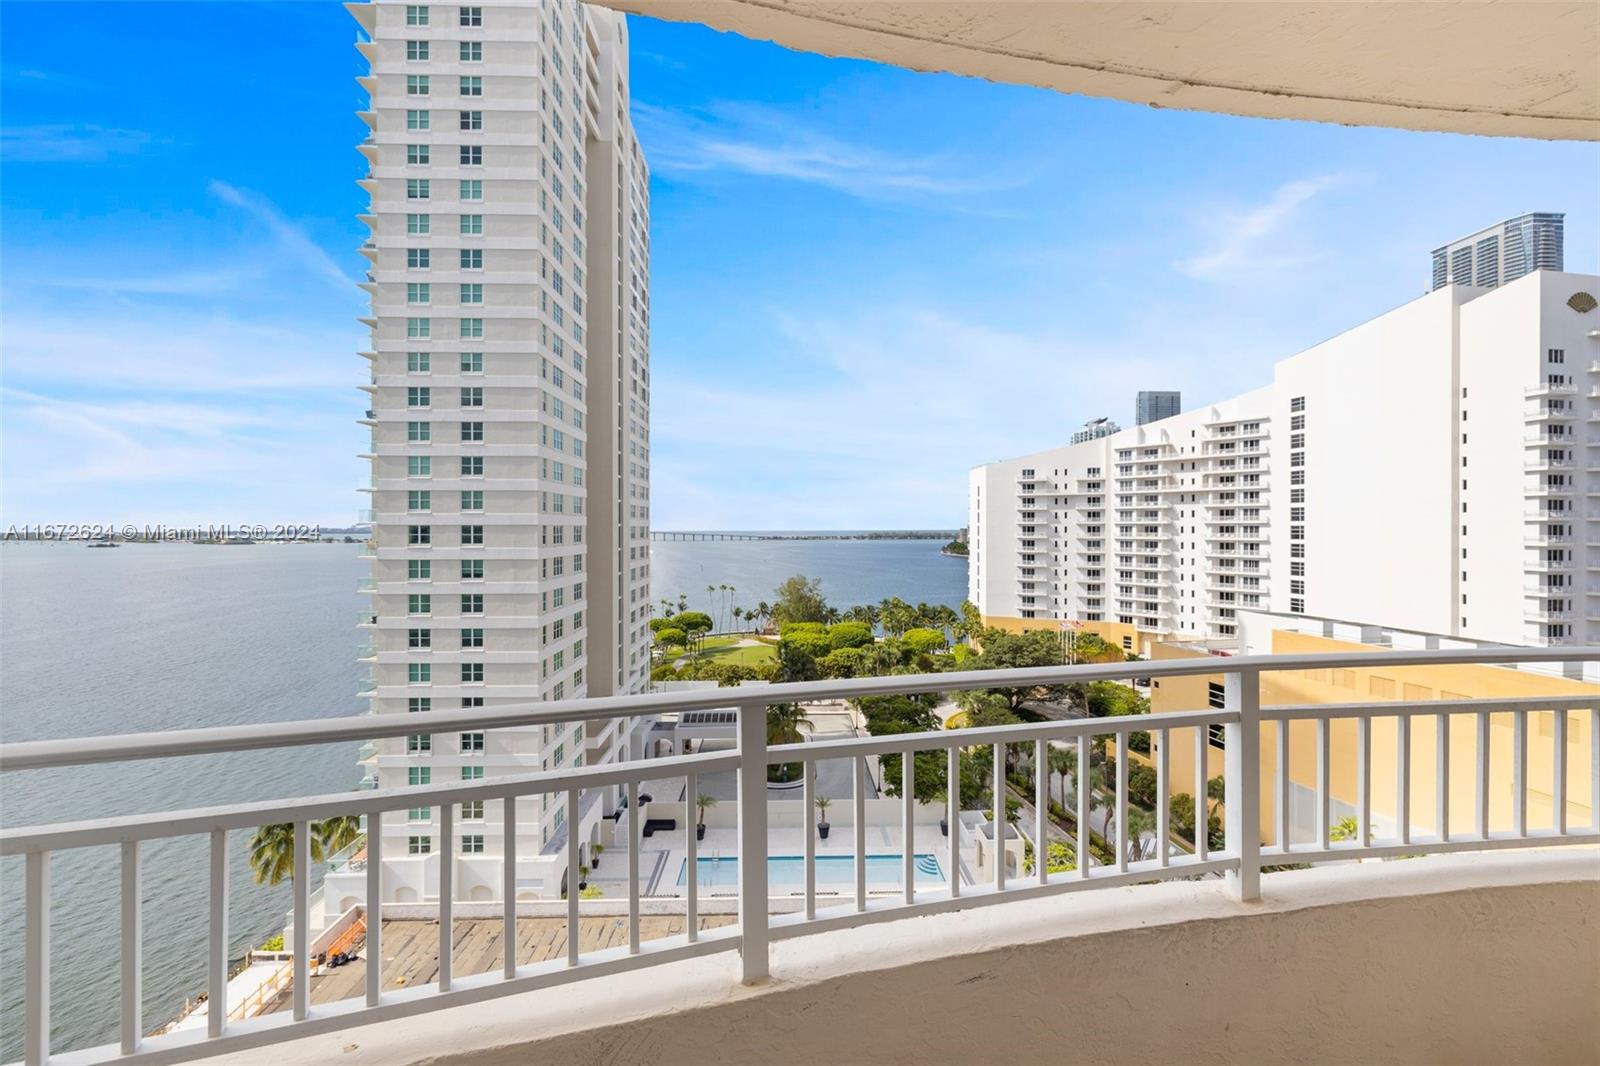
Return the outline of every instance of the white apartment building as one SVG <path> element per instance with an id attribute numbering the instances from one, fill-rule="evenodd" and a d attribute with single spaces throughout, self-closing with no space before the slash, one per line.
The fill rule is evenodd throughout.
<path id="1" fill-rule="evenodd" d="M 1072 435 L 1071 443 L 1076 444 L 1091 440 L 1109 436 L 1120 431 L 1121 427 L 1108 417 L 1103 416 L 1086 422 L 1083 427 Z"/>
<path id="2" fill-rule="evenodd" d="M 385 3 L 347 4 L 362 29 L 357 48 L 367 60 L 366 159 L 368 294 L 371 449 L 371 610 L 363 614 L 371 714 L 400 714 L 640 692 L 648 680 L 649 374 L 649 217 L 647 169 L 629 118 L 627 26 L 622 14 L 569 2 Z M 614 723 L 413 736 L 371 744 L 362 752 L 369 787 L 435 783 L 614 761 L 623 747 Z M 442 839 L 441 811 L 423 807 L 383 825 L 386 895 L 400 902 L 438 897 L 438 851 L 457 854 L 457 899 L 500 898 L 503 814 L 493 802 L 455 810 L 452 839 Z M 517 806 L 518 895 L 552 894 L 564 869 L 565 811 L 549 797 Z M 583 812 L 581 839 L 596 842 L 613 797 L 593 795 Z"/>
<path id="3" fill-rule="evenodd" d="M 1271 385 L 1106 437 L 977 467 L 971 473 L 969 595 L 991 624 L 1016 629 L 1082 623 L 1133 649 L 1154 635 L 1224 641 L 1238 636 L 1238 611 L 1256 609 L 1326 617 L 1369 617 L 1393 627 L 1524 645 L 1600 640 L 1600 277 L 1540 270 L 1495 289 L 1448 285 L 1280 362 Z"/>

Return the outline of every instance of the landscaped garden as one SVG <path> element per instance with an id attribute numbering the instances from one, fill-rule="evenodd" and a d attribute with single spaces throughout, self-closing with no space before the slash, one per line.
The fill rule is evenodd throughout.
<path id="1" fill-rule="evenodd" d="M 775 600 L 747 610 L 724 601 L 715 617 L 663 599 L 663 614 L 651 621 L 657 652 L 654 680 L 714 680 L 725 687 L 758 680 L 778 683 L 881 675 L 1054 666 L 1070 661 L 1060 632 L 1046 628 L 1017 634 L 985 626 L 975 606 L 911 605 L 897 598 L 840 609 L 827 604 L 818 580 L 795 576 L 775 590 Z M 1128 683 L 1098 681 L 1087 684 L 982 688 L 916 696 L 888 696 L 856 701 L 867 731 L 876 736 L 938 729 L 936 708 L 953 700 L 959 708 L 945 721 L 948 729 L 1004 725 L 1038 718 L 1037 703 L 1076 705 L 1095 717 L 1148 714 L 1149 700 Z M 1149 733 L 1130 735 L 1128 838 L 1131 862 L 1154 857 L 1155 774 L 1148 762 Z M 1104 744 L 1096 744 L 1086 771 L 1094 795 L 1087 838 L 1099 862 L 1115 862 L 1114 761 Z M 980 810 L 993 805 L 993 753 L 987 745 L 963 749 L 959 765 L 962 802 Z M 1052 749 L 1047 769 L 1058 782 L 1047 813 L 1057 826 L 1077 840 L 1076 812 L 1065 801 L 1065 778 L 1078 775 L 1074 752 Z M 1032 745 L 1011 745 L 1006 758 L 1007 809 L 1012 812 L 1033 793 Z M 919 802 L 941 802 L 947 797 L 947 761 L 940 751 L 916 755 L 915 792 Z M 1076 632 L 1071 648 L 1071 662 L 1126 662 L 1131 657 L 1093 632 Z M 769 744 L 798 740 L 803 710 L 795 705 L 776 705 L 768 711 Z M 1175 839 L 1192 848 L 1196 810 L 1193 796 L 1171 796 L 1171 828 Z M 1214 846 L 1220 846 L 1220 779 L 1208 783 L 1205 820 Z M 900 759 L 885 759 L 880 769 L 884 795 L 898 796 L 903 771 Z M 800 766 L 770 767 L 771 781 L 794 780 Z M 718 621 L 756 623 L 752 631 L 718 632 Z M 1053 868 L 1076 860 L 1053 846 L 1046 860 Z"/>

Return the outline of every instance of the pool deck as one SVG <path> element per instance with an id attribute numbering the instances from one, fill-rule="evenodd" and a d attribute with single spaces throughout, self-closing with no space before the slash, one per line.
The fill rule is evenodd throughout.
<path id="1" fill-rule="evenodd" d="M 641 896 L 682 897 L 685 889 L 678 882 L 688 856 L 688 837 L 693 811 L 675 815 L 668 812 L 670 806 L 683 802 L 683 780 L 648 781 L 643 789 L 655 798 L 651 813 L 653 817 L 677 817 L 677 829 L 657 832 L 641 841 L 639 861 L 639 889 Z M 606 849 L 599 865 L 589 873 L 588 884 L 600 889 L 604 898 L 617 899 L 627 897 L 627 851 L 621 840 Z M 769 827 L 766 854 L 770 856 L 804 856 L 806 832 L 816 836 L 815 826 L 790 825 Z M 737 858 L 740 849 L 736 826 L 709 825 L 704 840 L 698 842 L 697 853 L 700 858 Z M 949 841 L 935 824 L 914 826 L 913 851 L 935 856 L 943 874 L 949 872 Z M 903 831 L 898 821 L 891 825 L 869 825 L 864 836 L 868 855 L 903 855 Z M 818 858 L 846 858 L 854 855 L 854 838 L 851 826 L 835 824 L 828 839 L 814 839 Z M 869 882 L 869 891 L 891 892 L 900 888 L 898 864 L 891 869 L 868 871 L 883 878 Z M 736 897 L 737 885 L 702 882 L 699 887 L 702 898 Z M 853 875 L 847 885 L 818 883 L 818 896 L 853 893 Z M 774 884 L 772 895 L 803 893 L 802 883 L 791 886 Z M 962 855 L 963 882 L 971 883 L 970 869 L 973 858 L 970 853 Z M 840 807 L 848 807 L 849 799 L 836 801 L 835 817 Z M 917 883 L 931 885 L 944 882 L 942 878 Z M 770 793 L 775 803 L 788 797 Z M 799 803 L 799 791 L 794 789 L 794 802 Z"/>
<path id="2" fill-rule="evenodd" d="M 677 882 L 689 854 L 682 832 L 671 834 L 671 845 L 662 849 L 656 877 L 646 886 L 646 893 L 655 896 L 678 896 L 685 891 Z M 697 856 L 703 859 L 736 859 L 739 853 L 737 828 L 708 827 L 705 840 L 699 842 Z M 869 826 L 865 834 L 867 855 L 903 855 L 903 834 L 900 826 Z M 934 855 L 944 873 L 949 869 L 948 842 L 936 825 L 914 827 L 914 853 Z M 804 855 L 804 836 L 798 827 L 781 827 L 768 830 L 768 857 L 796 857 Z M 839 860 L 854 857 L 854 836 L 849 826 L 835 826 L 828 840 L 816 839 L 816 854 L 819 859 Z M 887 890 L 900 888 L 900 865 L 869 865 L 869 889 Z M 826 884 L 819 876 L 817 887 L 818 895 L 853 893 L 853 874 L 847 883 Z M 737 885 L 700 884 L 702 896 L 737 895 Z M 771 895 L 803 893 L 803 881 L 792 885 L 772 884 Z M 917 884 L 943 884 L 943 876 L 931 882 L 918 878 Z M 641 850 L 641 867 L 647 865 Z"/>

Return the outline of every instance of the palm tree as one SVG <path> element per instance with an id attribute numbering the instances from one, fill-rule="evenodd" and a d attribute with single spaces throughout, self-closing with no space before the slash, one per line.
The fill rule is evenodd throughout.
<path id="1" fill-rule="evenodd" d="M 955 625 L 955 632 L 958 637 L 969 642 L 980 635 L 982 628 L 982 615 L 970 600 L 965 600 L 957 612 L 957 619 Z"/>
<path id="2" fill-rule="evenodd" d="M 1105 802 L 1100 812 L 1101 818 L 1100 835 L 1108 841 L 1113 840 L 1112 831 L 1115 815 L 1115 802 Z M 1091 817 L 1093 814 L 1094 794 L 1091 790 Z"/>
<path id="3" fill-rule="evenodd" d="M 1161 842 L 1153 839 L 1147 843 L 1144 838 L 1148 834 L 1154 833 L 1155 819 L 1151 813 L 1130 805 L 1126 814 L 1127 847 L 1128 861 L 1135 862 L 1154 857 L 1160 853 L 1155 850 L 1161 846 Z"/>
<path id="4" fill-rule="evenodd" d="M 798 727 L 800 722 L 804 721 L 806 716 L 799 704 L 772 704 L 767 708 L 768 745 L 800 742 L 801 738 Z"/>
<path id="5" fill-rule="evenodd" d="M 318 842 L 324 855 L 333 856 L 354 844 L 362 837 L 360 817 L 347 815 L 334 817 L 314 824 L 313 828 Z"/>
<path id="6" fill-rule="evenodd" d="M 760 630 L 764 631 L 767 621 L 771 615 L 771 608 L 767 601 L 759 601 L 756 608 L 755 608 Z"/>
<path id="7" fill-rule="evenodd" d="M 803 738 L 799 729 L 799 724 L 805 720 L 805 712 L 798 703 L 768 705 L 767 712 L 767 746 L 802 742 Z M 803 763 L 771 763 L 766 770 L 768 781 L 785 782 L 795 780 L 806 770 Z"/>
<path id="8" fill-rule="evenodd" d="M 898 638 L 915 625 L 914 609 L 897 597 L 890 597 L 881 602 L 880 609 L 880 621 L 886 632 Z"/>
<path id="9" fill-rule="evenodd" d="M 1069 748 L 1065 749 L 1050 748 L 1048 756 L 1049 769 L 1060 776 L 1060 804 L 1065 810 L 1066 784 L 1066 778 L 1068 774 L 1075 772 L 1077 763 L 1076 752 Z"/>
<path id="10" fill-rule="evenodd" d="M 295 828 L 293 823 L 278 823 L 260 826 L 250 841 L 249 861 L 256 884 L 276 885 L 286 878 L 292 880 L 295 875 Z M 312 862 L 322 862 L 323 852 L 317 834 L 312 831 L 310 844 Z"/>
<path id="11" fill-rule="evenodd" d="M 717 614 L 717 609 L 715 600 L 717 590 L 715 585 L 709 584 L 705 587 L 708 599 L 707 605 L 708 611 L 713 614 Z"/>
<path id="12" fill-rule="evenodd" d="M 874 673 L 880 675 L 887 673 L 899 664 L 900 653 L 901 649 L 898 641 L 892 638 L 874 642 L 870 647 L 871 662 Z"/>
<path id="13" fill-rule="evenodd" d="M 1034 782 L 1034 772 L 1033 745 L 1024 745 L 1021 751 L 1008 759 L 1011 771 L 1024 778 L 1024 787 L 1031 789 Z M 1016 750 L 1016 746 L 1008 744 L 1008 754 Z"/>

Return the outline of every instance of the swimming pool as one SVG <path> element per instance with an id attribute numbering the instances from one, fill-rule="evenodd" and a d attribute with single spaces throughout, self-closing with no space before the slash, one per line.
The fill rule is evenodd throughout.
<path id="1" fill-rule="evenodd" d="M 697 880 L 699 887 L 736 887 L 738 883 L 738 857 L 699 857 L 697 861 Z M 816 856 L 816 885 L 821 886 L 854 885 L 854 857 L 849 855 Z M 771 887 L 796 888 L 804 886 L 804 856 L 768 856 L 768 882 Z M 873 854 L 866 857 L 866 879 L 869 884 L 902 884 L 902 854 Z M 928 853 L 917 853 L 914 857 L 917 884 L 944 883 L 946 876 L 937 857 Z M 687 882 L 687 860 L 680 867 L 677 884 L 684 887 Z"/>

